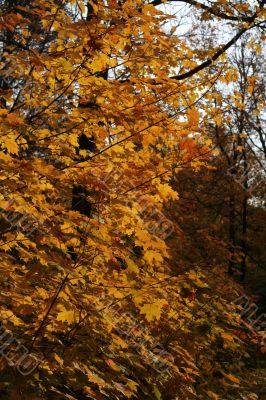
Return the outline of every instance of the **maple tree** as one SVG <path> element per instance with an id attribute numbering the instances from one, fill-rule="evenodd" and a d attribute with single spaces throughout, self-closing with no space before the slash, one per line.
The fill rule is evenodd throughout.
<path id="1" fill-rule="evenodd" d="M 234 78 L 235 71 L 226 61 L 226 52 L 241 38 L 256 28 L 259 42 L 264 38 L 265 9 L 263 0 L 257 4 L 220 1 L 213 6 L 195 1 L 184 1 L 203 25 L 222 21 L 230 36 L 225 43 L 214 43 L 202 50 L 186 36 L 178 33 L 180 28 L 174 12 L 163 10 L 162 1 L 77 1 L 5 0 L 1 6 L 1 48 L 2 56 L 0 76 L 1 162 L 1 288 L 1 322 L 39 361 L 30 374 L 17 372 L 15 363 L 8 365 L 7 356 L 3 359 L 1 393 L 4 398 L 51 399 L 154 398 L 217 399 L 217 378 L 225 385 L 239 383 L 238 375 L 245 352 L 234 331 L 238 321 L 227 306 L 230 299 L 225 292 L 239 293 L 237 284 L 226 281 L 223 270 L 214 266 L 215 276 L 200 269 L 196 260 L 176 268 L 171 241 L 182 242 L 182 232 L 176 221 L 161 216 L 183 195 L 170 184 L 174 175 L 188 170 L 195 174 L 213 159 L 213 144 L 208 131 L 208 121 L 217 119 L 209 105 L 212 99 L 219 99 L 214 84 Z M 224 368 L 225 357 L 239 360 Z"/>

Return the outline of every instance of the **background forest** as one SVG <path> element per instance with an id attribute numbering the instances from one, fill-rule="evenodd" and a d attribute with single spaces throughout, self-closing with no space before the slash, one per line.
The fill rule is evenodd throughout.
<path id="1" fill-rule="evenodd" d="M 181 0 L 0 0 L 0 148 L 0 372 L 0 400 L 101 400 L 105 399 L 176 400 L 266 400 L 266 273 L 265 180 L 266 166 L 265 61 L 266 1 L 224 0 L 213 1 Z"/>

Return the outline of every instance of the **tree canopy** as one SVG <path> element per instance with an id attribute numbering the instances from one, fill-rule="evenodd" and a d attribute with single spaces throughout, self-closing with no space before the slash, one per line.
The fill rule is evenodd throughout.
<path id="1" fill-rule="evenodd" d="M 7 399 L 197 399 L 225 399 L 227 389 L 236 390 L 241 381 L 241 371 L 247 355 L 245 345 L 248 335 L 245 329 L 239 328 L 238 308 L 229 304 L 241 295 L 242 285 L 225 273 L 246 275 L 248 257 L 255 253 L 258 243 L 247 227 L 248 214 L 253 214 L 250 223 L 256 225 L 265 210 L 263 181 L 265 176 L 265 74 L 263 70 L 266 8 L 265 1 L 251 2 L 219 0 L 215 2 L 187 0 L 166 1 L 124 0 L 91 1 L 75 0 L 2 0 L 0 9 L 1 43 L 0 97 L 1 149 L 0 198 L 1 306 L 0 319 L 3 336 L 10 335 L 12 344 L 2 346 L 0 398 Z M 263 349 L 261 336 L 253 333 L 251 344 Z M 260 265 L 264 254 L 260 247 L 255 263 Z M 27 361 L 21 359 L 20 349 L 26 350 Z"/>

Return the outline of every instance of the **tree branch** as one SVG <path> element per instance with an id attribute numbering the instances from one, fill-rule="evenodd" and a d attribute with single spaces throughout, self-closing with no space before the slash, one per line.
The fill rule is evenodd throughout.
<path id="1" fill-rule="evenodd" d="M 221 12 L 210 7 L 204 4 L 194 0 L 170 0 L 169 2 L 173 1 L 174 2 L 181 2 L 186 3 L 190 5 L 192 5 L 198 8 L 208 12 L 210 14 L 223 19 L 233 21 L 252 22 L 254 18 L 254 16 L 234 16 L 228 15 L 223 12 Z M 165 4 L 165 2 L 161 0 L 153 0 L 150 4 L 156 6 L 163 4 Z"/>
<path id="2" fill-rule="evenodd" d="M 170 79 L 179 80 L 177 81 L 182 80 L 190 77 L 209 66 L 216 60 L 224 53 L 234 44 L 238 41 L 237 40 L 251 27 L 246 27 L 248 28 L 243 28 L 237 32 L 237 34 L 228 42 L 224 45 L 211 57 L 204 62 L 200 64 L 194 68 L 184 73 L 170 77 Z"/>

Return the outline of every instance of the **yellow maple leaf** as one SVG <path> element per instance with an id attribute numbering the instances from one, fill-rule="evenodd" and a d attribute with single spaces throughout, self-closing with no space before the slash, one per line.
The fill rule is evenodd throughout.
<path id="1" fill-rule="evenodd" d="M 222 331 L 221 335 L 223 339 L 230 341 L 234 341 L 234 337 L 231 335 L 227 333 L 223 332 Z"/>
<path id="2" fill-rule="evenodd" d="M 122 348 L 124 349 L 128 347 L 128 343 L 118 336 L 116 335 L 112 335 L 113 341 L 114 343 L 118 345 Z"/>
<path id="3" fill-rule="evenodd" d="M 6 136 L 0 139 L 4 140 L 3 141 L 3 143 L 8 152 L 12 154 L 18 154 L 18 149 L 19 151 L 18 145 L 15 140 L 15 138 L 14 136 L 10 137 L 11 136 Z"/>
<path id="4" fill-rule="evenodd" d="M 161 311 L 163 306 L 167 305 L 167 304 L 166 300 L 162 299 L 160 299 L 155 302 L 156 303 L 148 303 L 142 306 L 141 310 L 140 311 L 141 314 L 145 314 L 146 319 L 150 322 L 155 319 L 159 320 L 161 315 Z"/>
<path id="5" fill-rule="evenodd" d="M 121 370 L 121 368 L 111 359 L 104 356 L 103 358 L 106 363 L 112 370 L 117 371 L 117 372 Z"/>
<path id="6" fill-rule="evenodd" d="M 190 107 L 187 112 L 187 116 L 188 122 L 190 126 L 198 126 L 199 122 L 200 115 L 198 110 L 194 107 Z"/>
<path id="7" fill-rule="evenodd" d="M 22 118 L 17 115 L 13 113 L 11 113 L 7 115 L 7 119 L 10 125 L 20 125 L 24 123 L 22 122 L 24 122 Z"/>
<path id="8" fill-rule="evenodd" d="M 61 366 L 62 366 L 64 362 L 63 359 L 56 354 L 54 354 L 54 358 L 60 365 Z"/>
<path id="9" fill-rule="evenodd" d="M 157 262 L 159 263 L 163 261 L 163 259 L 160 253 L 153 250 L 149 250 L 147 251 L 146 251 L 143 257 L 149 264 L 152 264 Z"/>
<path id="10" fill-rule="evenodd" d="M 236 377 L 231 374 L 228 374 L 224 373 L 224 376 L 227 378 L 231 381 L 237 384 L 241 383 L 240 382 L 240 380 Z"/>
<path id="11" fill-rule="evenodd" d="M 130 380 L 128 380 L 126 384 L 130 389 L 131 390 L 134 392 L 138 391 L 137 390 L 137 386 L 139 386 L 139 384 L 134 381 Z"/>
<path id="12" fill-rule="evenodd" d="M 73 147 L 78 147 L 79 143 L 78 142 L 78 135 L 72 134 L 68 136 L 68 139 L 71 145 L 75 146 Z"/>
<path id="13" fill-rule="evenodd" d="M 16 325 L 22 325 L 22 321 L 18 318 L 16 316 L 11 310 L 1 310 L 0 315 L 1 320 L 10 320 Z"/>
<path id="14" fill-rule="evenodd" d="M 128 271 L 136 273 L 139 273 L 139 269 L 137 265 L 130 259 L 132 258 L 126 257 L 125 260 L 128 267 Z"/>
<path id="15" fill-rule="evenodd" d="M 64 311 L 59 312 L 57 316 L 57 320 L 59 321 L 68 322 L 70 324 L 74 322 L 75 320 L 75 312 L 72 310 L 66 311 L 68 310 L 64 310 Z"/>
<path id="16" fill-rule="evenodd" d="M 87 376 L 90 382 L 94 383 L 98 386 L 101 387 L 105 387 L 109 385 L 100 377 L 96 374 L 92 372 L 89 370 L 88 369 Z"/>

